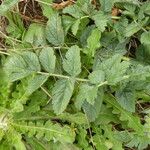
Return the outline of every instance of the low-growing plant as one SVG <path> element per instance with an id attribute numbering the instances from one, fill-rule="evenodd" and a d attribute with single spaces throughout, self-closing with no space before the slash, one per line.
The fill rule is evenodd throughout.
<path id="1" fill-rule="evenodd" d="M 70 3 L 63 2 L 58 4 L 53 4 L 52 0 L 35 0 L 35 3 L 40 6 L 45 21 L 29 20 L 31 22 L 25 25 L 19 8 L 20 0 L 4 0 L 0 6 L 0 15 L 7 19 L 7 27 L 5 27 L 5 32 L 0 30 L 1 37 L 5 46 L 1 48 L 0 55 L 0 121 L 0 149 L 5 150 L 88 150 L 113 150 L 134 149 L 143 150 L 149 147 L 150 141 L 150 59 L 150 3 L 148 0 L 144 2 L 136 0 L 96 0 L 98 1 L 84 0 L 70 1 Z"/>

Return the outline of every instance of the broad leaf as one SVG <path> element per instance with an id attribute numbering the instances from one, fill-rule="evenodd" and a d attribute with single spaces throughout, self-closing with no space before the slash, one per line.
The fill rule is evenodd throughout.
<path id="1" fill-rule="evenodd" d="M 125 35 L 126 37 L 130 37 L 131 36 L 137 32 L 141 29 L 141 26 L 140 25 L 133 22 L 132 24 L 131 22 L 130 26 L 129 24 L 125 30 Z"/>
<path id="2" fill-rule="evenodd" d="M 101 5 L 101 10 L 105 12 L 110 12 L 112 9 L 112 7 L 115 1 L 113 0 L 99 0 Z"/>
<path id="3" fill-rule="evenodd" d="M 31 94 L 39 88 L 41 87 L 39 86 L 41 86 L 45 83 L 49 76 L 47 75 L 36 75 L 30 80 L 29 81 L 29 85 L 28 83 L 27 89 L 25 93 L 26 95 L 30 95 Z"/>
<path id="4" fill-rule="evenodd" d="M 149 15 L 150 15 L 150 5 L 149 1 L 146 1 L 141 8 L 143 10 L 141 11 L 145 11 L 143 12 Z"/>
<path id="5" fill-rule="evenodd" d="M 34 24 L 31 24 L 29 28 L 28 29 L 28 30 L 25 35 L 24 37 L 24 41 L 25 41 L 32 44 L 36 46 L 46 45 L 46 40 L 44 32 L 45 32 L 45 28 L 43 26 L 36 23 L 32 23 Z"/>
<path id="6" fill-rule="evenodd" d="M 101 109 L 101 107 L 103 100 L 103 96 L 104 94 L 103 89 L 99 89 L 97 98 L 95 100 L 94 105 L 89 104 L 87 101 L 84 102 L 82 106 L 83 109 L 89 121 L 91 122 L 95 121 L 95 120 L 98 116 Z"/>
<path id="7" fill-rule="evenodd" d="M 140 45 L 137 50 L 136 53 L 136 57 L 138 61 L 144 62 L 150 64 L 150 58 L 149 60 L 150 54 L 150 44 L 142 44 L 144 45 Z M 143 66 L 143 70 L 142 73 L 144 71 L 144 67 Z M 142 71 L 142 66 L 141 69 Z M 139 70 L 138 68 L 137 70 Z"/>
<path id="8" fill-rule="evenodd" d="M 5 65 L 7 71 L 11 81 L 15 81 L 23 78 L 34 72 L 37 72 L 41 70 L 38 58 L 35 53 L 31 52 L 23 52 L 22 55 L 14 55 L 8 59 L 7 63 Z"/>
<path id="9" fill-rule="evenodd" d="M 49 48 L 44 48 L 41 52 L 39 58 L 42 65 L 47 72 L 52 73 L 53 73 L 55 69 L 55 65 L 56 57 L 54 54 L 54 52 L 52 48 L 48 47 Z"/>
<path id="10" fill-rule="evenodd" d="M 73 25 L 72 26 L 72 32 L 75 36 L 76 35 L 79 28 L 80 23 L 80 19 L 77 19 Z"/>
<path id="11" fill-rule="evenodd" d="M 96 25 L 101 32 L 103 32 L 104 31 L 106 26 L 107 26 L 108 18 L 108 16 L 107 15 L 103 15 L 105 14 L 101 11 L 98 12 L 98 13 L 93 16 L 92 17 L 92 18 L 95 22 Z"/>
<path id="12" fill-rule="evenodd" d="M 146 44 L 150 44 L 150 31 L 148 32 L 144 32 L 141 36 L 141 43 Z"/>
<path id="13" fill-rule="evenodd" d="M 97 28 L 93 30 L 92 29 L 91 35 L 88 37 L 87 42 L 87 49 L 85 51 L 88 55 L 90 57 L 94 57 L 96 49 L 100 47 L 100 43 L 101 33 Z"/>
<path id="14" fill-rule="evenodd" d="M 97 71 L 94 71 L 89 75 L 89 79 L 91 83 L 95 84 L 99 84 L 103 82 L 104 82 L 105 78 L 105 74 L 104 71 L 100 70 L 95 70 Z"/>
<path id="15" fill-rule="evenodd" d="M 80 54 L 80 49 L 79 47 L 75 45 L 76 46 L 72 46 L 71 49 L 70 47 L 66 54 L 66 59 L 64 59 L 63 63 L 63 67 L 65 71 L 69 74 L 74 77 L 80 74 L 81 70 Z"/>
<path id="16" fill-rule="evenodd" d="M 93 105 L 95 103 L 95 99 L 97 98 L 98 87 L 96 86 L 91 86 L 87 84 L 81 84 L 78 95 L 77 94 L 76 103 L 75 104 L 78 109 L 81 109 L 83 103 L 86 101 L 90 104 Z"/>
<path id="17" fill-rule="evenodd" d="M 101 70 L 105 72 L 107 82 L 109 83 L 107 84 L 113 85 L 120 81 L 124 79 L 123 74 L 124 76 L 130 63 L 126 61 L 122 61 L 121 63 L 121 56 L 117 54 L 118 55 L 113 56 L 113 57 L 106 60 L 97 67 L 97 70 Z"/>
<path id="18" fill-rule="evenodd" d="M 139 22 L 133 22 L 127 26 L 127 28 L 125 30 L 125 35 L 126 37 L 130 37 L 131 36 L 137 32 L 141 29 L 142 29 L 142 28 L 147 22 L 149 18 L 147 17 L 145 17 L 143 21 Z"/>
<path id="19" fill-rule="evenodd" d="M 69 14 L 75 18 L 79 19 L 80 18 L 84 15 L 82 12 L 81 8 L 77 5 L 72 5 L 68 7 L 67 6 L 64 10 L 63 8 L 63 13 L 65 13 Z"/>
<path id="20" fill-rule="evenodd" d="M 124 89 L 125 90 L 120 91 L 116 91 L 116 97 L 118 101 L 119 104 L 126 110 L 131 112 L 135 112 L 135 104 L 136 100 L 135 102 L 136 99 L 134 91 L 132 91 Z"/>
<path id="21" fill-rule="evenodd" d="M 52 44 L 56 46 L 60 46 L 64 44 L 64 33 L 61 21 L 61 17 L 56 13 L 56 14 L 51 15 L 51 18 L 50 16 L 48 23 L 47 21 L 46 32 L 46 37 L 48 41 Z"/>
<path id="22" fill-rule="evenodd" d="M 55 85 L 53 89 L 52 94 L 53 102 L 52 100 L 54 112 L 57 114 L 61 114 L 66 108 L 68 104 L 73 93 L 74 87 L 74 82 L 75 84 L 74 80 L 66 79 L 62 79 L 64 80 L 58 80 Z"/>
<path id="23" fill-rule="evenodd" d="M 52 7 L 48 7 L 50 6 L 47 4 L 52 3 L 53 0 L 42 0 L 41 4 L 39 1 L 39 5 L 41 6 L 43 13 L 43 15 L 47 17 L 48 18 L 52 17 L 51 16 L 54 12 L 53 8 Z"/>

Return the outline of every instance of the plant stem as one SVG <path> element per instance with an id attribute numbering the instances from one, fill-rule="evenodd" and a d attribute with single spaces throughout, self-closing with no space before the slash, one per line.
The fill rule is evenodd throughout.
<path id="1" fill-rule="evenodd" d="M 0 54 L 8 55 L 9 57 L 10 54 L 6 52 L 4 52 L 0 50 Z"/>
<path id="2" fill-rule="evenodd" d="M 50 73 L 42 72 L 36 72 L 39 74 L 47 75 L 60 78 L 69 79 L 73 77 L 63 75 Z M 88 79 L 76 78 L 75 79 L 75 80 L 83 82 L 89 82 L 89 80 Z"/>
<path id="3" fill-rule="evenodd" d="M 122 17 L 115 16 L 111 16 L 111 19 L 120 19 Z"/>
<path id="4" fill-rule="evenodd" d="M 100 87 L 104 85 L 108 84 L 108 82 L 106 81 L 101 83 L 97 86 Z"/>
<path id="5" fill-rule="evenodd" d="M 43 87 L 41 85 L 41 89 L 45 92 L 47 96 L 51 99 L 52 97 L 48 91 Z"/>

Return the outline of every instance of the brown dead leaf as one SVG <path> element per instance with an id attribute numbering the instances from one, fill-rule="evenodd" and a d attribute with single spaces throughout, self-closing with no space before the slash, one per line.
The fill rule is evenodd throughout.
<path id="1" fill-rule="evenodd" d="M 120 13 L 121 12 L 120 9 L 119 9 L 115 7 L 114 8 L 113 6 L 111 15 L 114 16 L 118 16 Z"/>
<path id="2" fill-rule="evenodd" d="M 51 6 L 55 9 L 59 10 L 64 8 L 75 3 L 75 1 L 73 0 L 67 0 L 69 1 L 64 1 L 58 4 L 59 3 L 53 3 L 53 6 Z"/>
<path id="3" fill-rule="evenodd" d="M 92 0 L 92 4 L 95 5 L 96 8 L 97 4 L 96 0 Z"/>

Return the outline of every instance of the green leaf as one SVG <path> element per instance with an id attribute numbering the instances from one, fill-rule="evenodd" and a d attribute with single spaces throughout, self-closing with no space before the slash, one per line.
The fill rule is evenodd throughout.
<path id="1" fill-rule="evenodd" d="M 64 113 L 58 116 L 58 118 L 69 122 L 71 123 L 75 123 L 79 125 L 86 124 L 87 122 L 85 115 L 86 114 L 84 114 L 80 112 L 73 114 L 68 113 L 64 112 Z"/>
<path id="2" fill-rule="evenodd" d="M 46 30 L 46 37 L 48 41 L 52 44 L 56 46 L 60 46 L 64 44 L 64 33 L 61 21 L 61 16 L 60 18 L 59 14 L 56 13 L 56 14 L 51 15 L 51 16 L 48 21 L 47 23 Z"/>
<path id="3" fill-rule="evenodd" d="M 51 150 L 81 150 L 74 144 L 64 143 L 60 142 L 62 143 L 58 142 L 53 142 L 52 144 L 52 142 L 48 145 L 50 145 Z M 45 148 L 45 150 L 46 150 L 46 149 Z"/>
<path id="4" fill-rule="evenodd" d="M 150 54 L 150 44 L 143 44 L 144 45 L 140 45 L 138 48 L 136 52 L 136 57 L 138 61 L 150 64 L 150 58 L 149 60 Z"/>
<path id="5" fill-rule="evenodd" d="M 68 104 L 73 93 L 74 87 L 74 85 L 75 81 L 73 80 L 68 79 L 64 79 L 62 80 L 58 80 L 55 85 L 52 91 L 53 102 L 52 100 L 54 112 L 57 114 L 61 114 L 66 108 Z"/>
<path id="6" fill-rule="evenodd" d="M 49 4 L 53 2 L 53 0 L 42 0 L 42 2 L 41 3 L 39 2 L 39 4 L 41 7 L 42 8 L 43 15 L 46 16 L 47 18 L 50 18 L 52 14 L 54 13 L 54 9 L 52 7 L 49 7 L 49 5 L 46 5 Z M 42 2 L 44 2 L 42 3 Z M 46 3 L 48 3 L 46 4 Z"/>
<path id="7" fill-rule="evenodd" d="M 98 87 L 96 86 L 87 86 L 86 89 L 87 87 L 86 91 L 87 90 L 86 100 L 89 104 L 94 105 L 95 101 L 95 100 L 97 97 Z"/>
<path id="8" fill-rule="evenodd" d="M 24 121 L 24 123 L 13 123 L 13 125 L 15 128 L 23 133 L 29 132 L 28 133 L 28 134 L 30 137 L 35 136 L 38 138 L 42 137 L 43 139 L 43 136 L 46 141 L 55 140 L 57 140 L 61 142 L 63 142 L 72 143 L 74 140 L 74 136 L 75 138 L 74 132 L 70 127 L 66 126 L 62 127 L 58 124 L 52 124 L 52 122 L 48 121 L 44 123 L 40 123 L 40 122 L 36 124 L 31 122 L 30 121 L 27 125 Z"/>
<path id="9" fill-rule="evenodd" d="M 80 126 L 77 131 L 77 137 L 76 135 L 77 143 L 78 146 L 83 148 L 86 149 L 90 146 L 89 145 L 87 138 L 87 133 L 86 128 L 85 130 L 83 126 Z M 88 150 L 90 150 L 89 148 Z"/>
<path id="10" fill-rule="evenodd" d="M 96 25 L 101 32 L 103 32 L 104 31 L 106 26 L 107 26 L 108 18 L 108 16 L 107 15 L 103 15 L 105 14 L 101 11 L 98 11 L 96 15 L 95 13 L 94 17 L 93 15 L 92 18 L 95 22 Z"/>
<path id="11" fill-rule="evenodd" d="M 125 35 L 126 37 L 130 37 L 131 36 L 137 32 L 141 29 L 143 28 L 143 27 L 147 22 L 149 18 L 150 17 L 145 17 L 143 21 L 139 22 L 135 22 L 135 21 L 128 25 L 125 30 Z"/>
<path id="12" fill-rule="evenodd" d="M 116 92 L 116 98 L 118 99 L 118 103 L 126 110 L 131 112 L 135 112 L 135 101 L 136 99 L 135 94 L 133 89 L 133 91 L 124 89 L 125 90 L 117 91 Z"/>
<path id="13" fill-rule="evenodd" d="M 125 30 L 125 36 L 128 37 L 132 36 L 134 34 L 140 30 L 142 28 L 138 25 L 140 24 L 137 24 L 133 22 L 134 23 L 129 24 Z"/>
<path id="14" fill-rule="evenodd" d="M 3 2 L 2 3 L 0 6 L 0 16 L 4 15 L 4 14 L 16 4 L 20 1 L 18 0 L 6 0 Z"/>
<path id="15" fill-rule="evenodd" d="M 94 105 L 89 104 L 87 101 L 84 101 L 83 105 L 82 106 L 83 109 L 89 121 L 91 122 L 95 121 L 95 120 L 98 116 L 101 109 L 101 107 L 103 100 L 103 96 L 104 94 L 103 89 L 99 89 L 98 91 L 98 95 L 96 99 L 95 100 Z"/>
<path id="16" fill-rule="evenodd" d="M 96 125 L 109 124 L 111 122 L 118 124 L 117 123 L 119 124 L 120 122 L 116 116 L 116 115 L 112 113 L 112 109 L 111 108 L 107 108 L 105 104 L 104 103 L 101 107 L 100 113 L 99 114 L 96 120 L 95 119 L 95 123 Z"/>
<path id="17" fill-rule="evenodd" d="M 46 41 L 44 31 L 45 33 L 45 29 L 42 25 L 35 23 L 34 23 L 30 25 L 26 33 L 25 32 L 24 41 L 32 44 L 36 46 L 45 45 L 46 45 Z"/>
<path id="18" fill-rule="evenodd" d="M 101 150 L 100 149 L 104 150 L 108 150 L 108 149 L 112 148 L 112 143 L 109 141 L 108 140 L 106 141 L 104 136 L 100 136 L 97 134 L 96 133 L 93 137 L 93 140 L 96 146 L 96 150 L 97 149 Z"/>
<path id="19" fill-rule="evenodd" d="M 22 19 L 19 13 L 15 14 L 15 15 L 10 12 L 7 12 L 6 15 L 5 15 L 8 20 L 9 24 L 6 28 L 5 25 L 3 23 L 1 24 L 2 28 L 1 32 L 2 31 L 4 31 L 5 34 L 5 29 L 8 35 L 9 33 L 9 37 L 12 37 L 18 39 L 22 39 L 22 37 L 26 30 L 23 23 Z"/>
<path id="20" fill-rule="evenodd" d="M 108 84 L 113 85 L 120 81 L 124 79 L 123 75 L 127 75 L 125 74 L 127 69 L 128 68 L 130 63 L 126 61 L 122 61 L 121 63 L 121 56 L 117 54 L 115 55 L 111 58 L 107 59 L 100 64 L 97 68 L 96 70 L 100 70 L 104 71 L 106 76 L 106 82 L 107 80 Z"/>
<path id="21" fill-rule="evenodd" d="M 122 132 L 118 131 L 115 131 L 114 135 L 115 139 L 121 141 L 121 142 L 125 142 L 126 143 L 130 141 L 132 137 L 132 133 L 131 135 L 128 131 L 120 131 Z"/>
<path id="22" fill-rule="evenodd" d="M 148 32 L 144 32 L 141 36 L 141 43 L 146 44 L 150 44 L 150 31 Z"/>
<path id="23" fill-rule="evenodd" d="M 80 19 L 77 19 L 74 24 L 73 23 L 71 30 L 72 28 L 72 32 L 75 36 L 76 35 L 79 28 L 80 23 Z"/>
<path id="24" fill-rule="evenodd" d="M 70 47 L 66 54 L 66 59 L 63 60 L 63 67 L 65 71 L 69 74 L 74 77 L 80 74 L 81 70 L 80 54 L 80 49 L 79 47 L 75 45 L 75 46 Z"/>
<path id="25" fill-rule="evenodd" d="M 39 140 L 35 138 L 30 138 L 26 137 L 26 141 L 29 145 L 30 144 L 31 149 L 36 150 L 46 150 L 46 146 Z"/>
<path id="26" fill-rule="evenodd" d="M 93 31 L 92 29 L 91 35 L 88 37 L 87 42 L 87 50 L 86 48 L 87 53 L 90 57 L 94 57 L 96 49 L 100 47 L 100 43 L 101 33 L 96 27 Z"/>
<path id="27" fill-rule="evenodd" d="M 95 99 L 97 98 L 98 87 L 96 86 L 91 86 L 87 84 L 81 84 L 78 95 L 77 94 L 76 103 L 76 107 L 79 109 L 81 109 L 81 107 L 84 102 L 85 101 L 86 101 L 90 104 L 93 105 L 95 103 Z"/>
<path id="28" fill-rule="evenodd" d="M 30 5 L 22 0 L 18 1 L 0 0 L 0 28 L 1 33 L 0 38 L 0 149 L 9 150 L 23 150 L 27 149 L 40 150 L 46 150 L 50 149 L 55 150 L 106 150 L 110 149 L 114 150 L 133 149 L 141 150 L 147 148 L 150 143 L 150 119 L 148 105 L 150 98 L 150 44 L 149 39 L 150 7 L 149 0 L 74 0 L 76 3 L 68 4 L 69 0 L 40 0 Z M 25 14 L 35 20 L 30 22 L 19 13 L 21 11 L 23 15 L 23 6 L 27 6 Z M 111 14 L 115 7 L 117 12 L 119 10 L 120 14 Z M 39 16 L 45 16 L 39 20 L 35 15 L 36 11 Z M 55 8 L 63 5 L 64 8 Z"/>
<path id="29" fill-rule="evenodd" d="M 56 57 L 54 54 L 54 52 L 52 48 L 48 47 L 46 48 L 44 48 L 40 53 L 40 54 L 39 58 L 42 65 L 47 72 L 52 73 L 53 73 L 55 69 L 55 65 Z"/>
<path id="30" fill-rule="evenodd" d="M 68 14 L 74 17 L 75 18 L 79 19 L 80 18 L 84 15 L 82 12 L 81 8 L 77 5 L 75 4 L 76 5 L 72 5 L 67 7 L 63 9 L 63 13 Z"/>
<path id="31" fill-rule="evenodd" d="M 119 22 L 117 22 L 115 23 L 114 28 L 116 30 L 118 37 L 119 41 L 120 41 L 124 40 L 125 36 L 125 29 L 128 25 L 128 19 L 125 17 L 121 18 L 120 18 Z"/>
<path id="32" fill-rule="evenodd" d="M 143 14 L 143 12 L 146 14 L 150 15 L 150 5 L 149 1 L 145 1 L 141 7 L 140 8 Z"/>
<path id="33" fill-rule="evenodd" d="M 9 58 L 5 65 L 6 69 L 6 71 L 7 71 L 11 81 L 15 81 L 23 78 L 35 72 L 37 72 L 41 70 L 38 58 L 35 53 L 31 52 L 23 52 L 22 55 L 14 55 Z"/>
<path id="34" fill-rule="evenodd" d="M 22 139 L 22 137 L 20 133 L 16 131 L 14 131 L 16 130 L 12 128 L 7 132 L 6 137 L 7 135 L 7 144 L 10 143 L 11 143 L 12 147 L 15 147 L 16 150 L 20 150 L 18 149 L 22 150 L 26 150 L 26 147 Z"/>
<path id="35" fill-rule="evenodd" d="M 148 138 L 149 136 L 149 142 L 150 140 L 150 113 L 146 115 L 145 119 L 146 123 L 144 125 L 145 133 L 146 131 Z"/>
<path id="36" fill-rule="evenodd" d="M 117 150 L 124 150 L 122 147 L 122 142 L 120 142 L 120 141 L 115 139 L 114 136 L 114 132 L 112 132 L 112 125 L 108 125 L 110 124 L 106 125 L 101 125 L 101 127 L 104 131 L 104 135 L 106 138 L 105 146 L 106 144 L 107 148 L 111 148 Z"/>
<path id="37" fill-rule="evenodd" d="M 92 84 L 99 84 L 103 82 L 104 82 L 105 78 L 105 75 L 104 71 L 100 70 L 95 70 L 97 71 L 93 71 L 89 76 L 89 79 Z"/>
<path id="38" fill-rule="evenodd" d="M 128 127 L 129 127 L 136 131 L 139 135 L 143 135 L 143 127 L 141 123 L 140 124 L 140 120 L 136 115 L 135 117 L 132 113 L 128 112 L 121 107 L 120 105 L 112 95 L 108 94 L 106 96 L 105 94 L 104 100 L 111 108 L 112 106 L 114 110 L 113 111 L 114 114 L 116 114 L 120 115 L 120 120 L 122 121 L 126 121 L 128 123 Z"/>
<path id="39" fill-rule="evenodd" d="M 62 22 L 65 35 L 67 35 L 68 31 L 72 25 L 73 25 L 76 20 L 76 19 L 70 16 L 64 15 L 66 16 L 62 16 Z"/>
<path id="40" fill-rule="evenodd" d="M 113 5 L 115 1 L 113 0 L 99 0 L 99 1 L 101 5 L 101 10 L 105 12 L 111 12 Z"/>
<path id="41" fill-rule="evenodd" d="M 87 45 L 87 40 L 89 36 L 90 36 L 92 31 L 95 27 L 94 25 L 90 26 L 89 26 L 85 28 L 82 32 L 80 39 L 80 44 L 83 46 L 81 47 L 86 47 Z"/>
<path id="42" fill-rule="evenodd" d="M 25 95 L 30 95 L 35 91 L 41 86 L 45 83 L 49 76 L 47 75 L 36 75 L 30 80 L 29 81 L 29 85 L 28 83 L 27 89 L 25 93 Z"/>
<path id="43" fill-rule="evenodd" d="M 14 119 L 21 120 L 31 120 L 31 118 L 35 118 L 37 117 L 32 114 L 34 113 L 38 113 L 40 111 L 41 107 L 41 106 L 45 106 L 47 102 L 48 101 L 47 96 L 44 92 L 40 90 L 36 90 L 29 98 L 28 105 L 24 105 L 24 109 L 23 107 L 24 110 L 18 113 L 15 113 L 14 115 Z"/>
<path id="44" fill-rule="evenodd" d="M 142 150 L 147 149 L 150 143 L 150 139 L 148 138 L 146 137 L 148 136 L 143 135 L 145 136 L 141 136 L 135 135 L 131 138 L 133 139 L 128 143 L 127 142 L 127 146 L 131 148 L 132 147 L 137 147 L 138 150 Z"/>

